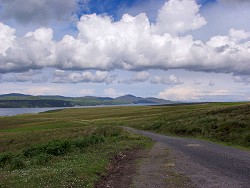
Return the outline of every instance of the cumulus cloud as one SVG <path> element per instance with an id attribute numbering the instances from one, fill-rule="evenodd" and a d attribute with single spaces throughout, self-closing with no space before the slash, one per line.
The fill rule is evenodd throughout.
<path id="1" fill-rule="evenodd" d="M 159 84 L 174 85 L 179 85 L 184 83 L 182 82 L 174 75 L 170 75 L 169 78 L 164 77 L 156 76 L 153 77 L 150 82 L 154 84 Z"/>
<path id="2" fill-rule="evenodd" d="M 50 20 L 54 19 L 61 20 L 69 20 L 69 19 L 74 11 L 75 13 L 77 6 L 77 2 L 74 0 L 25 0 L 25 3 L 21 0 L 0 0 L 1 11 L 0 12 L 0 18 L 4 19 L 5 20 L 14 20 L 21 23 L 32 23 L 47 24 Z"/>
<path id="3" fill-rule="evenodd" d="M 136 73 L 133 80 L 136 81 L 142 82 L 146 81 L 149 77 L 150 74 L 146 71 L 144 71 Z"/>
<path id="4" fill-rule="evenodd" d="M 159 93 L 158 96 L 160 98 L 171 100 L 178 100 L 182 101 L 189 100 L 195 100 L 199 99 L 198 90 L 196 88 L 190 87 L 174 87 L 167 89 Z"/>
<path id="5" fill-rule="evenodd" d="M 0 39 L 1 43 L 0 48 L 0 54 L 5 55 L 6 55 L 6 51 L 8 48 L 12 48 L 13 46 L 14 41 L 15 39 L 16 38 L 14 34 L 15 34 L 15 29 L 8 27 L 10 26 L 5 25 L 2 23 L 0 23 Z"/>
<path id="6" fill-rule="evenodd" d="M 2 76 L 1 81 L 4 82 L 30 82 L 28 81 L 35 83 L 40 83 L 47 82 L 48 78 L 48 76 L 43 74 L 42 71 L 36 70 L 29 70 L 29 71 L 21 73 L 5 74 Z"/>
<path id="7" fill-rule="evenodd" d="M 91 71 L 79 72 L 69 72 L 61 70 L 56 70 L 54 73 L 52 80 L 52 82 L 57 83 L 74 83 L 87 82 L 98 83 L 102 83 L 104 82 L 108 84 L 112 83 L 114 81 L 115 77 L 110 75 L 109 74 L 107 71 L 96 71 L 95 73 L 89 72 Z"/>
<path id="8" fill-rule="evenodd" d="M 243 30 L 237 30 L 232 28 L 231 30 L 230 28 L 229 35 L 231 38 L 233 40 L 237 42 L 242 41 L 240 40 L 245 40 L 249 38 L 250 38 L 250 32 L 246 32 Z"/>
<path id="9" fill-rule="evenodd" d="M 190 30 L 195 30 L 206 24 L 206 20 L 198 13 L 199 11 L 199 7 L 200 7 L 195 1 L 191 0 L 186 0 L 182 1 L 178 0 L 169 0 L 159 11 L 157 18 L 157 21 L 153 29 L 155 33 L 160 34 L 168 33 L 173 34 L 184 33 Z"/>
<path id="10" fill-rule="evenodd" d="M 16 37 L 13 30 L 7 27 L 7 31 L 13 31 L 8 35 L 4 30 L 0 30 L 0 49 L 6 49 L 0 52 L 0 72 L 4 73 L 9 72 L 20 72 L 27 71 L 31 69 L 40 69 L 46 67 L 53 66 L 55 63 L 55 44 L 52 39 L 53 37 L 53 33 L 52 29 L 48 28 L 39 28 L 33 32 L 29 32 L 23 37 Z M 4 42 L 8 39 L 4 39 L 5 35 L 9 36 L 8 42 Z M 0 25 L 0 27 L 5 27 L 7 26 Z M 1 43 L 3 39 L 4 43 Z"/>
<path id="11" fill-rule="evenodd" d="M 184 69 L 194 71 L 205 71 L 240 74 L 250 74 L 250 48 L 249 33 L 243 30 L 231 29 L 227 35 L 221 36 L 215 36 L 206 42 L 196 40 L 190 35 L 178 35 L 187 31 L 197 29 L 206 23 L 205 19 L 199 14 L 199 7 L 194 0 L 169 0 L 159 11 L 156 23 L 151 23 L 144 12 L 136 16 L 131 16 L 125 13 L 120 21 L 114 22 L 111 17 L 107 16 L 93 14 L 89 15 L 83 15 L 77 24 L 77 27 L 79 32 L 77 38 L 66 34 L 61 41 L 53 41 L 53 30 L 49 28 L 40 28 L 21 37 L 15 36 L 15 30 L 1 23 L 0 38 L 0 73 L 15 72 L 19 72 L 26 71 L 30 69 L 41 69 L 45 67 L 54 67 L 63 70 L 84 70 L 93 69 L 107 71 L 118 69 L 144 71 L 151 69 Z M 88 80 L 81 73 L 73 73 L 68 81 L 79 82 Z"/>
<path id="12" fill-rule="evenodd" d="M 148 81 L 148 79 L 150 75 L 147 71 L 142 71 L 135 73 L 131 79 L 120 80 L 117 82 L 122 83 L 131 84 L 139 82 L 145 82 L 147 79 Z"/>
<path id="13" fill-rule="evenodd" d="M 218 97 L 222 96 L 226 96 L 230 95 L 230 92 L 227 90 L 215 90 L 213 91 L 205 90 L 199 87 L 181 86 L 174 86 L 159 93 L 158 96 L 160 98 L 176 101 L 193 101 L 208 100 L 210 96 L 211 97 L 217 96 Z"/>

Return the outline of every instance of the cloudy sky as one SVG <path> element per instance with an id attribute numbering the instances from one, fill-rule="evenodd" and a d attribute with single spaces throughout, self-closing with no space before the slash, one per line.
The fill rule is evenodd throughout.
<path id="1" fill-rule="evenodd" d="M 245 101 L 250 99 L 250 0 L 244 0 L 115 0 L 0 0 L 0 94 L 9 93 L 20 93 L 40 95 L 86 96 L 86 95 L 115 97 L 126 94 L 131 94 L 144 97 L 156 97 L 173 100 L 188 101 Z"/>

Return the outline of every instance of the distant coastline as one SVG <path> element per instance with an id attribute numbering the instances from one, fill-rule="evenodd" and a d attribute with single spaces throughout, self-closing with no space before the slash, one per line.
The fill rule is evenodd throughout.
<path id="1" fill-rule="evenodd" d="M 149 104 L 153 105 L 166 104 L 172 104 L 176 102 L 168 100 L 160 99 L 151 97 L 147 98 L 138 97 L 131 95 L 127 95 L 115 98 L 105 97 L 96 97 L 92 96 L 78 97 L 51 96 L 37 96 L 15 93 L 0 95 L 0 108 L 47 108 L 78 107 L 90 106 L 111 105 L 126 105 Z"/>
<path id="2" fill-rule="evenodd" d="M 36 114 L 38 113 L 51 111 L 63 109 L 72 108 L 95 108 L 108 107 L 129 106 L 149 106 L 152 104 L 129 104 L 125 105 L 104 105 L 88 106 L 84 106 L 66 107 L 61 107 L 43 108 L 0 108 L 0 117 L 7 116 L 12 116 L 26 114 Z"/>

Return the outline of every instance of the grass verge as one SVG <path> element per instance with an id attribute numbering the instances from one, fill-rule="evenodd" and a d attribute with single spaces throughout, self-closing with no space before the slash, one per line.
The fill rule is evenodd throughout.
<path id="1" fill-rule="evenodd" d="M 13 152 L 2 153 L 0 157 L 1 166 L 0 187 L 94 187 L 94 185 L 105 172 L 111 157 L 117 153 L 126 150 L 145 147 L 150 143 L 149 139 L 126 132 L 124 132 L 120 127 L 98 126 L 91 135 L 69 140 L 55 140 L 25 148 L 19 151 Z"/>

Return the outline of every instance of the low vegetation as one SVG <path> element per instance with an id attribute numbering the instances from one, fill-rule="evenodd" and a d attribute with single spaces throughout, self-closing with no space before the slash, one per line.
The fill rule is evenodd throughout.
<path id="1" fill-rule="evenodd" d="M 175 114 L 170 114 L 163 116 L 156 121 L 150 125 L 149 124 L 142 126 L 134 126 L 137 128 L 154 131 L 166 134 L 181 136 L 189 136 L 193 137 L 206 139 L 217 142 L 222 142 L 231 145 L 237 146 L 250 147 L 250 104 L 244 105 L 222 107 L 218 106 L 220 108 L 203 109 L 197 110 L 190 108 L 189 112 L 185 113 Z"/>
<path id="2" fill-rule="evenodd" d="M 165 134 L 170 135 L 201 138 L 224 143 L 231 145 L 250 148 L 250 103 L 209 103 L 204 104 L 169 106 L 113 107 L 94 108 L 78 109 L 65 109 L 30 115 L 22 115 L 10 117 L 0 117 L 0 183 L 0 187 L 93 187 L 94 185 L 105 172 L 107 166 L 110 161 L 111 157 L 124 150 L 145 147 L 150 145 L 150 139 L 124 131 L 120 126 L 129 126 L 139 129 L 148 130 Z"/>
<path id="3" fill-rule="evenodd" d="M 93 187 L 96 182 L 105 174 L 107 165 L 109 164 L 111 157 L 126 150 L 137 149 L 149 146 L 151 142 L 150 140 L 144 137 L 126 132 L 120 127 L 100 126 L 83 126 L 69 130 L 66 128 L 58 128 L 64 131 L 53 134 L 53 130 L 36 130 L 28 131 L 26 130 L 15 132 L 15 135 L 19 134 L 23 137 L 17 137 L 19 144 L 12 144 L 11 151 L 7 151 L 9 147 L 5 146 L 5 152 L 0 153 L 0 167 L 1 171 L 0 176 L 0 187 Z M 27 141 L 24 137 L 27 133 L 30 139 L 30 143 L 26 145 Z M 4 132 L 5 138 L 13 134 L 13 132 L 8 133 Z M 44 137 L 49 138 L 48 141 L 41 139 L 41 135 L 47 135 Z M 69 134 L 74 132 L 78 132 L 73 136 Z M 34 135 L 32 136 L 28 134 L 28 132 Z M 57 137 L 61 133 L 61 138 Z M 10 139 L 9 142 L 14 141 Z"/>

